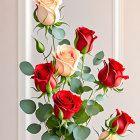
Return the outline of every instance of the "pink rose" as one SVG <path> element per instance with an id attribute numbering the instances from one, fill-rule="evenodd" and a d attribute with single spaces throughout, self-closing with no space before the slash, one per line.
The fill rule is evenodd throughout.
<path id="1" fill-rule="evenodd" d="M 37 10 L 37 14 L 38 20 L 44 25 L 48 25 L 46 26 L 51 25 L 52 25 L 59 20 L 60 16 L 59 9 L 58 9 L 60 4 L 62 3 L 62 0 L 54 0 L 56 1 L 52 0 L 34 0 L 35 2 L 38 6 Z"/>
<path id="2" fill-rule="evenodd" d="M 67 76 L 70 75 L 76 70 L 77 66 L 80 56 L 80 52 L 76 49 L 75 48 L 75 47 L 69 45 L 65 45 L 65 44 L 61 46 L 58 46 L 55 53 L 54 52 L 55 59 L 56 57 L 56 62 L 55 66 L 56 72 L 58 69 L 58 73 L 63 76 Z"/>

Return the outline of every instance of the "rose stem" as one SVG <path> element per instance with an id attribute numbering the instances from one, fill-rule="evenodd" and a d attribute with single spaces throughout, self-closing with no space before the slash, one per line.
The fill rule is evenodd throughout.
<path id="1" fill-rule="evenodd" d="M 43 53 L 44 59 L 46 59 L 46 62 L 48 62 L 46 58 L 45 53 Z"/>
<path id="2" fill-rule="evenodd" d="M 93 92 L 94 94 L 93 89 L 88 99 L 88 101 L 89 101 L 93 94 Z"/>
<path id="3" fill-rule="evenodd" d="M 84 66 L 85 56 L 85 54 L 83 54 L 82 59 L 82 67 L 81 72 L 80 79 L 82 79 L 82 75 Z"/>
<path id="4" fill-rule="evenodd" d="M 54 52 L 55 50 L 55 45 L 54 40 L 54 36 L 52 34 L 53 46 Z"/>

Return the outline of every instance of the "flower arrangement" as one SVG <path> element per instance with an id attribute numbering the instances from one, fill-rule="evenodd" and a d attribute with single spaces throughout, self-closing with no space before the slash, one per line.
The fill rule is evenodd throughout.
<path id="1" fill-rule="evenodd" d="M 45 62 L 38 64 L 34 68 L 30 62 L 24 61 L 20 63 L 20 70 L 26 75 L 31 77 L 31 80 L 34 80 L 34 91 L 38 92 L 39 96 L 36 101 L 29 99 L 25 99 L 20 101 L 20 106 L 23 111 L 27 114 L 34 114 L 39 122 L 38 124 L 36 123 L 30 124 L 27 129 L 27 131 L 33 134 L 37 134 L 41 129 L 42 125 L 45 125 L 46 131 L 42 136 L 40 140 L 83 140 L 87 139 L 91 132 L 90 128 L 88 128 L 88 124 L 93 117 L 104 111 L 103 106 L 98 103 L 105 99 L 107 94 L 108 90 L 112 90 L 114 92 L 121 92 L 124 88 L 120 88 L 123 79 L 127 80 L 130 76 L 124 76 L 123 72 L 125 69 L 123 65 L 111 58 L 108 59 L 109 63 L 104 60 L 104 53 L 105 52 L 101 51 L 94 55 L 90 54 L 93 48 L 94 41 L 98 38 L 94 31 L 89 29 L 85 27 L 78 27 L 75 31 L 75 40 L 73 41 L 74 45 L 70 45 L 70 41 L 65 38 L 65 30 L 59 27 L 64 24 L 69 25 L 66 23 L 61 21 L 61 11 L 64 6 L 60 7 L 63 1 L 59 0 L 33 0 L 37 6 L 33 14 L 34 19 L 38 23 L 36 28 L 45 29 L 45 36 L 50 35 L 52 38 L 53 49 L 51 46 L 51 51 L 46 57 L 45 50 L 45 46 L 40 41 L 35 38 L 37 52 L 43 54 L 44 60 Z M 122 137 L 127 130 L 128 126 L 135 123 L 128 114 L 124 112 L 120 112 L 116 108 L 116 115 L 112 114 L 105 122 L 105 128 L 102 127 L 102 134 L 97 133 L 99 137 L 98 140 L 117 140 L 116 134 L 117 135 Z M 87 55 L 93 57 L 93 65 L 96 66 L 100 64 L 100 63 L 104 63 L 104 67 L 98 72 L 98 78 L 95 78 L 91 71 L 91 68 L 84 63 Z M 82 99 L 82 95 L 88 92 L 91 92 L 90 96 L 85 99 Z M 86 83 L 91 82 L 95 87 L 95 88 L 85 85 L 85 81 Z M 102 89 L 102 94 L 92 94 Z M 55 39 L 60 41 L 56 48 L 55 44 Z M 44 97 L 44 103 L 38 101 L 39 99 Z M 68 85 L 69 89 L 66 89 L 65 85 Z M 47 49 L 46 53 L 49 51 Z M 38 106 L 35 104 L 38 103 Z"/>

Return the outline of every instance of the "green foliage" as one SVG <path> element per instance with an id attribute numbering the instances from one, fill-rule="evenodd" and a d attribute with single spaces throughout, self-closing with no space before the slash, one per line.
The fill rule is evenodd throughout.
<path id="1" fill-rule="evenodd" d="M 73 135 L 75 139 L 76 140 L 85 140 L 90 134 L 90 129 L 87 127 L 82 126 L 78 126 L 76 127 L 75 127 L 73 131 Z"/>
<path id="2" fill-rule="evenodd" d="M 52 93 L 52 88 L 50 84 L 50 80 L 49 80 L 46 86 L 47 93 L 50 93 L 48 94 Z"/>
<path id="3" fill-rule="evenodd" d="M 68 136 L 66 136 L 64 140 L 75 140 L 73 136 L 73 134 L 72 134 Z"/>
<path id="4" fill-rule="evenodd" d="M 41 28 L 42 29 L 46 26 L 41 23 L 39 23 L 39 25 L 38 23 L 34 29 L 35 30 L 37 28 Z"/>
<path id="5" fill-rule="evenodd" d="M 52 116 L 53 110 L 53 108 L 51 104 L 45 104 L 43 105 L 44 104 L 40 105 L 38 109 L 36 111 L 36 115 L 37 119 L 41 122 L 43 122 L 47 119 Z"/>
<path id="6" fill-rule="evenodd" d="M 70 90 L 75 93 L 78 93 L 79 88 L 83 85 L 82 84 L 80 80 L 76 78 L 72 78 L 71 81 L 71 83 Z"/>
<path id="7" fill-rule="evenodd" d="M 39 53 L 43 53 L 45 51 L 45 47 L 44 46 L 39 40 L 35 39 L 36 43 L 36 49 Z"/>
<path id="8" fill-rule="evenodd" d="M 46 123 L 46 126 L 50 129 L 51 129 L 55 128 L 59 126 L 60 121 L 56 116 L 52 115 L 48 120 Z"/>
<path id="9" fill-rule="evenodd" d="M 40 22 L 39 21 L 36 14 L 37 10 L 37 7 L 34 11 L 33 16 L 36 22 Z"/>
<path id="10" fill-rule="evenodd" d="M 21 61 L 19 68 L 20 66 L 20 70 L 23 71 L 21 72 L 28 76 L 30 76 L 34 74 L 34 69 L 31 63 L 27 62 L 28 61 L 23 61 L 22 63 Z"/>
<path id="11" fill-rule="evenodd" d="M 93 116 L 92 115 L 94 116 L 103 111 L 104 111 L 103 107 L 95 101 L 91 100 L 90 100 L 87 102 L 86 111 L 89 116 Z"/>
<path id="12" fill-rule="evenodd" d="M 55 23 L 56 26 L 60 26 L 64 24 L 67 25 L 69 25 L 65 22 L 59 22 Z"/>
<path id="13" fill-rule="evenodd" d="M 63 120 L 64 115 L 61 109 L 59 107 L 59 119 L 62 120 Z"/>
<path id="14" fill-rule="evenodd" d="M 104 100 L 106 96 L 101 94 L 98 94 L 96 97 L 96 101 L 103 101 Z"/>
<path id="15" fill-rule="evenodd" d="M 87 66 L 84 66 L 83 71 L 85 73 L 90 73 L 91 72 L 91 68 Z"/>
<path id="16" fill-rule="evenodd" d="M 89 117 L 85 111 L 86 106 L 87 102 L 87 100 L 84 100 L 81 105 L 81 108 L 78 113 L 75 113 L 73 117 L 76 124 L 82 124 L 86 122 L 88 122 L 86 121 L 90 118 Z"/>
<path id="17" fill-rule="evenodd" d="M 47 132 L 46 132 L 42 135 L 41 140 L 59 140 L 61 139 L 57 136 L 56 135 L 52 136 Z"/>
<path id="18" fill-rule="evenodd" d="M 82 79 L 89 82 L 94 82 L 95 80 L 95 78 L 93 74 L 85 73 L 82 74 Z"/>
<path id="19" fill-rule="evenodd" d="M 67 39 L 63 39 L 63 40 L 59 42 L 59 45 L 64 45 L 62 44 L 70 45 L 70 41 Z"/>
<path id="20" fill-rule="evenodd" d="M 36 105 L 34 101 L 30 100 L 26 100 L 28 99 L 24 100 L 21 100 L 20 102 L 20 106 L 23 111 L 27 114 L 33 114 L 34 113 L 36 109 Z"/>
<path id="21" fill-rule="evenodd" d="M 29 125 L 27 129 L 29 133 L 30 132 L 32 134 L 38 134 L 36 133 L 40 132 L 41 128 L 41 125 L 33 123 L 34 124 Z"/>
<path id="22" fill-rule="evenodd" d="M 54 37 L 55 38 L 58 40 L 63 40 L 65 36 L 65 31 L 61 28 L 57 28 L 55 25 L 52 30 L 52 34 Z"/>
<path id="23" fill-rule="evenodd" d="M 104 53 L 105 52 L 101 51 L 100 52 L 96 54 L 93 60 L 93 65 L 98 65 L 104 60 L 102 60 L 104 57 Z"/>

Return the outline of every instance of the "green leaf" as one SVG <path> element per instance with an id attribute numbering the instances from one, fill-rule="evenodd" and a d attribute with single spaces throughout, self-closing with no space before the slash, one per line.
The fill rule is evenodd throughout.
<path id="1" fill-rule="evenodd" d="M 46 26 L 41 23 L 39 23 L 39 25 L 38 23 L 34 29 L 35 30 L 37 28 L 41 28 L 42 29 Z"/>
<path id="2" fill-rule="evenodd" d="M 81 72 L 79 71 L 75 71 L 75 73 L 74 74 L 78 76 L 82 75 L 81 74 Z"/>
<path id="3" fill-rule="evenodd" d="M 50 84 L 50 80 L 49 80 L 46 86 L 47 93 L 52 93 L 52 88 Z"/>
<path id="4" fill-rule="evenodd" d="M 98 94 L 96 97 L 96 101 L 103 101 L 105 99 L 105 95 L 103 96 L 102 94 Z"/>
<path id="5" fill-rule="evenodd" d="M 83 72 L 86 73 L 90 73 L 91 71 L 90 67 L 86 66 L 84 66 Z"/>
<path id="6" fill-rule="evenodd" d="M 45 51 L 45 47 L 44 46 L 39 40 L 35 39 L 36 43 L 36 49 L 39 53 L 43 53 Z"/>
<path id="7" fill-rule="evenodd" d="M 36 14 L 37 10 L 37 7 L 34 11 L 33 16 L 37 23 L 38 21 L 39 23 L 39 21 Z"/>
<path id="8" fill-rule="evenodd" d="M 19 68 L 20 66 L 20 71 L 21 69 L 22 73 L 24 73 L 24 74 L 29 76 L 34 74 L 34 69 L 31 63 L 27 62 L 28 61 L 23 61 L 22 63 L 21 61 Z"/>
<path id="9" fill-rule="evenodd" d="M 72 92 L 77 93 L 79 88 L 83 85 L 82 84 L 80 80 L 76 78 L 72 78 L 71 80 L 71 84 L 70 89 Z"/>
<path id="10" fill-rule="evenodd" d="M 87 102 L 87 100 L 84 100 L 81 105 L 81 108 L 78 113 L 75 113 L 73 117 L 76 124 L 82 124 L 86 122 L 88 122 L 86 121 L 90 118 L 89 117 L 85 111 L 86 106 Z"/>
<path id="11" fill-rule="evenodd" d="M 37 109 L 36 114 L 37 119 L 41 122 L 43 122 L 47 119 L 51 117 L 53 112 L 53 108 L 51 104 L 46 104 L 42 106 L 41 106 Z"/>
<path id="12" fill-rule="evenodd" d="M 64 24 L 69 25 L 65 22 L 59 22 L 55 23 L 56 26 L 60 26 Z"/>
<path id="13" fill-rule="evenodd" d="M 58 127 L 59 125 L 60 120 L 55 116 L 54 115 L 50 117 L 46 123 L 46 126 L 50 129 L 52 129 Z"/>
<path id="14" fill-rule="evenodd" d="M 20 106 L 23 111 L 27 114 L 33 114 L 34 113 L 36 109 L 36 105 L 34 101 L 30 100 L 21 100 L 20 102 Z"/>
<path id="15" fill-rule="evenodd" d="M 72 133 L 74 129 L 77 125 L 72 125 L 68 126 L 67 130 L 68 128 L 69 135 L 72 134 Z"/>
<path id="16" fill-rule="evenodd" d="M 73 137 L 74 135 L 75 140 L 85 140 L 90 134 L 90 129 L 88 127 L 80 126 L 76 126 L 78 127 L 74 128 L 73 133 Z"/>
<path id="17" fill-rule="evenodd" d="M 62 120 L 63 120 L 64 115 L 61 109 L 59 107 L 59 119 Z"/>
<path id="18" fill-rule="evenodd" d="M 75 140 L 73 136 L 73 134 L 72 134 L 68 136 L 66 136 L 64 140 Z"/>
<path id="19" fill-rule="evenodd" d="M 104 58 L 104 53 L 105 52 L 101 51 L 99 52 L 94 56 L 97 58 L 101 60 Z"/>
<path id="20" fill-rule="evenodd" d="M 34 124 L 29 125 L 27 129 L 29 133 L 30 132 L 32 134 L 38 134 L 36 133 L 40 132 L 41 128 L 41 125 L 33 123 Z"/>
<path id="21" fill-rule="evenodd" d="M 49 26 L 45 26 L 45 37 L 47 35 L 49 28 Z"/>
<path id="22" fill-rule="evenodd" d="M 54 135 L 55 136 L 51 136 L 48 132 L 46 132 L 42 135 L 41 140 L 60 140 L 60 138 L 59 137 Z"/>
<path id="23" fill-rule="evenodd" d="M 112 118 L 109 123 L 109 127 L 112 128 L 112 126 L 113 122 L 119 118 L 119 116 L 115 116 L 117 117 Z"/>
<path id="24" fill-rule="evenodd" d="M 90 100 L 87 102 L 86 111 L 89 116 L 93 116 L 91 115 L 95 116 L 96 115 L 100 112 L 104 111 L 103 107 L 95 101 L 91 100 Z"/>
<path id="25" fill-rule="evenodd" d="M 89 82 L 94 82 L 95 80 L 95 79 L 94 75 L 86 73 L 83 73 L 82 75 L 82 79 Z"/>
<path id="26" fill-rule="evenodd" d="M 93 65 L 98 65 L 104 60 L 99 59 L 95 57 L 93 60 Z"/>
<path id="27" fill-rule="evenodd" d="M 58 45 L 64 45 L 62 44 L 70 45 L 70 41 L 66 39 L 64 39 L 58 43 L 60 44 Z"/>
<path id="28" fill-rule="evenodd" d="M 84 86 L 83 89 L 84 92 L 88 92 L 92 90 L 92 88 L 88 86 Z"/>
<path id="29" fill-rule="evenodd" d="M 54 26 L 52 31 L 52 35 L 55 36 L 53 37 L 59 40 L 63 40 L 65 36 L 65 32 L 62 28 L 58 28 Z"/>

